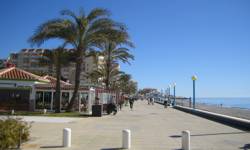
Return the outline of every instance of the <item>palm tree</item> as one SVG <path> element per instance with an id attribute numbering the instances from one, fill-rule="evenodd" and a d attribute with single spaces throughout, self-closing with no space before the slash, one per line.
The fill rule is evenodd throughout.
<path id="1" fill-rule="evenodd" d="M 65 10 L 61 11 L 61 15 L 68 17 L 66 18 L 62 18 L 50 20 L 39 26 L 37 30 L 34 34 L 30 39 L 31 43 L 40 45 L 45 41 L 51 39 L 60 39 L 64 41 L 64 42 L 73 46 L 78 56 L 75 61 L 76 63 L 75 81 L 74 86 L 75 84 L 73 95 L 71 99 L 68 107 L 68 111 L 73 111 L 73 106 L 75 102 L 80 84 L 80 76 L 82 65 L 83 59 L 88 51 L 93 48 L 100 46 L 100 42 L 101 43 L 110 36 L 115 37 L 120 40 L 124 40 L 129 38 L 127 33 L 126 28 L 123 24 L 118 23 L 109 18 L 109 12 L 104 9 L 96 8 L 91 11 L 87 16 L 81 8 L 79 15 L 77 15 L 73 12 L 69 10 Z"/>
<path id="2" fill-rule="evenodd" d="M 123 74 L 120 75 L 118 81 L 117 79 L 117 84 L 116 88 L 120 90 L 122 93 L 127 94 L 134 94 L 137 90 L 137 84 L 134 80 L 133 82 L 131 75 L 123 73 Z"/>
<path id="3" fill-rule="evenodd" d="M 88 78 L 90 78 L 91 82 L 97 84 L 102 85 L 102 83 L 105 83 L 106 79 L 109 78 L 109 87 L 111 87 L 108 89 L 114 89 L 116 88 L 110 88 L 113 87 L 116 85 L 113 85 L 119 78 L 120 75 L 124 73 L 123 72 L 118 70 L 117 65 L 118 64 L 112 64 L 107 75 L 107 65 L 103 64 L 101 65 L 100 66 L 99 64 L 98 69 L 97 69 L 88 74 L 87 75 Z M 107 77 L 108 76 L 110 77 Z"/>
<path id="4" fill-rule="evenodd" d="M 56 105 L 55 112 L 59 113 L 61 110 L 60 106 L 61 106 L 60 94 L 61 92 L 60 88 L 61 88 L 60 82 L 61 80 L 61 70 L 62 66 L 67 64 L 69 63 L 70 53 L 67 51 L 62 47 L 58 47 L 57 49 L 51 50 L 46 50 L 43 54 L 44 57 L 40 60 L 40 64 L 42 65 L 46 65 L 48 66 L 53 65 L 55 66 L 56 74 L 56 84 L 55 99 Z"/>
<path id="5" fill-rule="evenodd" d="M 119 65 L 119 61 L 123 62 L 124 63 L 129 63 L 130 65 L 129 60 L 132 59 L 133 61 L 134 57 L 133 55 L 129 53 L 129 49 L 127 47 L 123 46 L 121 46 L 125 44 L 130 47 L 133 47 L 133 45 L 131 42 L 125 41 L 108 41 L 104 43 L 103 42 L 102 48 L 103 46 L 103 52 L 102 50 L 101 54 L 104 58 L 104 65 L 103 69 L 105 69 L 105 74 L 104 81 L 106 88 L 106 89 L 110 89 L 112 81 L 111 79 L 113 76 L 112 72 L 113 73 L 116 71 L 114 70 L 118 70 Z"/>
<path id="6" fill-rule="evenodd" d="M 128 87 L 128 84 L 131 79 L 131 75 L 127 74 L 123 73 L 125 74 L 121 74 L 118 80 L 118 90 L 119 88 L 121 92 L 122 91 L 124 93 L 128 94 L 126 91 Z"/>

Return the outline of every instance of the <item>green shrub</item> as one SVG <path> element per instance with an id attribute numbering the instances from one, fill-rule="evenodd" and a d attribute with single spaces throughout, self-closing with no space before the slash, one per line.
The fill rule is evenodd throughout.
<path id="1" fill-rule="evenodd" d="M 21 136 L 21 141 L 24 142 L 28 141 L 30 134 L 29 135 L 29 130 L 31 126 L 26 122 L 22 121 L 19 117 L 19 119 L 9 118 L 11 117 L 4 119 L 0 119 L 0 150 L 4 150 L 18 147 L 19 141 L 20 143 L 20 134 Z"/>

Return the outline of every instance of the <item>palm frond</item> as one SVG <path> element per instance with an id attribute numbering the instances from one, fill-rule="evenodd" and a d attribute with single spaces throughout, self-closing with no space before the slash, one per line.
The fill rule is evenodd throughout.
<path id="1" fill-rule="evenodd" d="M 67 16 L 68 16 L 72 18 L 76 24 L 78 24 L 79 27 L 83 28 L 83 25 L 81 21 L 82 18 L 80 18 L 85 16 L 80 16 L 78 17 L 73 11 L 66 9 L 64 11 L 63 9 L 60 13 L 62 14 L 60 15 Z"/>
<path id="2" fill-rule="evenodd" d="M 88 14 L 87 19 L 89 22 L 92 22 L 98 19 L 98 18 L 105 17 L 109 17 L 110 16 L 110 12 L 108 10 L 100 8 L 96 8 L 94 9 Z"/>
<path id="3" fill-rule="evenodd" d="M 50 20 L 40 25 L 35 32 L 28 41 L 31 45 L 35 45 L 35 44 L 39 46 L 49 39 L 58 38 L 58 39 L 62 39 L 69 42 L 74 40 L 76 32 L 74 24 L 70 21 L 69 20 L 57 19 L 52 19 L 54 20 Z"/>

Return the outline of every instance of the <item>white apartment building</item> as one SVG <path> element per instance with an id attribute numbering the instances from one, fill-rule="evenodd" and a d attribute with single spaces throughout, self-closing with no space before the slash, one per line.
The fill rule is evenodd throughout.
<path id="1" fill-rule="evenodd" d="M 52 66 L 44 66 L 40 65 L 40 59 L 45 56 L 42 56 L 44 52 L 49 49 L 22 49 L 22 50 L 16 53 L 11 53 L 8 59 L 8 62 L 10 62 L 14 64 L 19 68 L 39 75 L 44 75 L 48 74 L 49 75 L 53 75 L 55 74 L 55 70 L 52 64 L 50 65 Z M 94 57 L 85 57 L 83 61 L 82 70 L 80 80 L 80 85 L 81 85 L 85 86 L 90 84 L 90 80 L 86 77 L 86 74 L 91 72 L 97 68 L 97 67 L 103 63 L 103 57 L 99 57 L 97 61 L 97 63 Z M 69 80 L 70 83 L 74 84 L 75 74 L 75 63 L 71 62 L 69 64 L 63 67 L 62 68 L 62 77 L 65 79 Z"/>
<path id="2" fill-rule="evenodd" d="M 38 74 L 44 74 L 51 73 L 52 71 L 52 66 L 43 66 L 39 65 L 39 59 L 43 57 L 42 54 L 44 53 L 45 49 L 23 49 L 20 52 L 16 53 L 11 53 L 8 59 L 8 61 L 16 65 L 16 67 L 20 68 L 24 70 Z"/>

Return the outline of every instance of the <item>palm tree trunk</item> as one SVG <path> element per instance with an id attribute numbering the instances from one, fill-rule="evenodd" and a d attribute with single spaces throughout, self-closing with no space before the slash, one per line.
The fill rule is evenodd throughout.
<path id="1" fill-rule="evenodd" d="M 75 85 L 72 97 L 68 106 L 67 111 L 74 111 L 74 108 L 73 108 L 76 101 L 76 99 L 78 92 L 80 84 L 80 77 L 82 65 L 83 59 L 83 54 L 84 54 L 81 48 L 79 51 L 78 49 L 78 55 L 79 53 L 78 57 L 79 56 L 76 62 L 75 78 Z"/>
<path id="2" fill-rule="evenodd" d="M 111 66 L 111 57 L 110 59 L 111 55 L 111 46 L 109 42 L 108 47 L 108 58 L 106 63 L 107 67 L 106 69 L 108 70 L 106 70 L 107 72 L 106 82 L 105 80 L 106 84 L 105 82 L 106 85 L 106 89 L 108 90 L 110 87 L 110 72 L 111 68 L 110 70 Z"/>
<path id="3" fill-rule="evenodd" d="M 60 100 L 61 96 L 60 98 L 61 91 L 60 89 L 61 89 L 60 85 L 61 75 L 61 65 L 60 60 L 57 60 L 56 67 L 56 92 L 55 96 L 56 104 L 55 112 L 58 113 L 60 113 L 61 109 L 61 98 Z M 59 56 L 58 58 L 60 58 Z"/>
<path id="4" fill-rule="evenodd" d="M 107 71 L 106 69 L 107 73 L 107 76 L 105 82 L 107 91 L 109 88 L 110 83 L 109 85 L 110 79 L 110 65 L 108 61 L 107 64 Z"/>

